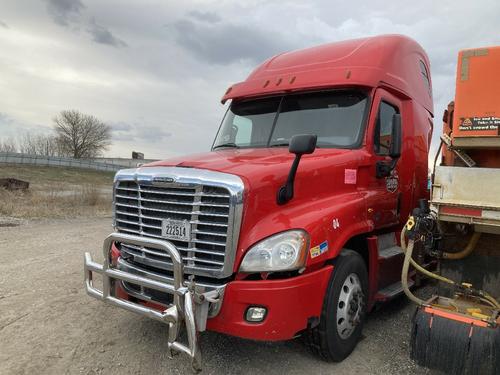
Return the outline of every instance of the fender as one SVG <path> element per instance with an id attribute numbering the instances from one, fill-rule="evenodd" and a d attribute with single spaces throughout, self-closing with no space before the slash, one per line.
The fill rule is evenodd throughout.
<path id="1" fill-rule="evenodd" d="M 365 199 L 362 194 L 356 191 L 345 193 L 310 201 L 295 202 L 279 211 L 273 211 L 267 216 L 260 218 L 259 225 L 254 227 L 241 239 L 234 271 L 237 272 L 244 255 L 252 245 L 270 236 L 280 232 L 292 229 L 305 229 L 310 235 L 311 241 L 309 247 L 313 248 L 327 241 L 328 250 L 316 256 L 309 251 L 306 264 L 308 268 L 334 258 L 338 255 L 347 241 L 354 236 L 372 231 L 373 223 L 367 219 Z"/>

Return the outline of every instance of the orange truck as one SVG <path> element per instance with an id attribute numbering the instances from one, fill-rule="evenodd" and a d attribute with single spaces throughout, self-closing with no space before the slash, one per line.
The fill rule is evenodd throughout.
<path id="1" fill-rule="evenodd" d="M 453 146 L 460 148 L 479 149 L 479 154 L 486 148 L 492 148 L 498 150 L 500 146 L 500 77 L 498 72 L 500 68 L 500 47 L 484 48 L 462 51 L 459 54 L 456 87 L 455 108 L 453 122 Z"/>
<path id="2" fill-rule="evenodd" d="M 407 296 L 419 305 L 413 320 L 411 343 L 411 356 L 421 365 L 452 374 L 500 374 L 500 148 L 500 47 L 461 50 L 458 57 L 455 101 L 449 104 L 444 116 L 440 165 L 433 168 L 430 206 L 424 200 L 409 219 L 402 233 L 401 241 L 406 256 L 401 279 Z M 411 265 L 426 275 L 439 281 L 439 294 L 427 300 L 422 300 L 414 295 L 405 284 L 408 277 L 408 271 Z M 431 272 L 412 258 L 413 251 L 423 259 L 437 259 L 440 272 Z"/>

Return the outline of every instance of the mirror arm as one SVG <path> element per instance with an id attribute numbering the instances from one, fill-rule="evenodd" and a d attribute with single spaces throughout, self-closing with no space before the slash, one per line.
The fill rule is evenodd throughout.
<path id="1" fill-rule="evenodd" d="M 393 169 L 394 170 L 399 159 L 399 157 L 397 158 L 393 158 L 390 162 L 382 161 L 378 161 L 376 164 L 376 177 L 379 178 L 389 177 Z"/>
<path id="2" fill-rule="evenodd" d="M 294 194 L 294 182 L 299 163 L 302 156 L 301 154 L 296 154 L 285 185 L 284 185 L 278 190 L 277 199 L 277 204 L 282 205 L 286 203 L 292 199 Z"/>
<path id="3" fill-rule="evenodd" d="M 289 152 L 295 154 L 295 158 L 290 169 L 285 185 L 281 186 L 278 190 L 276 198 L 278 205 L 283 205 L 292 199 L 294 195 L 294 182 L 296 174 L 302 155 L 313 153 L 316 147 L 317 135 L 307 134 L 295 135 L 291 138 L 289 145 Z"/>

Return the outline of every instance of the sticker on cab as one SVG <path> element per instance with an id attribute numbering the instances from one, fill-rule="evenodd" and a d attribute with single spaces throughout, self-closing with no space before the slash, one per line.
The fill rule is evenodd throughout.
<path id="1" fill-rule="evenodd" d="M 319 256 L 328 251 L 328 241 L 325 241 L 320 244 L 310 249 L 310 252 L 311 258 L 314 258 Z"/>
<path id="2" fill-rule="evenodd" d="M 393 193 L 397 191 L 399 187 L 399 178 L 398 174 L 396 170 L 391 171 L 391 172 L 390 176 L 386 177 L 386 190 L 391 193 Z"/>
<path id="3" fill-rule="evenodd" d="M 356 185 L 357 181 L 357 170 L 355 169 L 345 169 L 344 183 L 347 184 Z"/>

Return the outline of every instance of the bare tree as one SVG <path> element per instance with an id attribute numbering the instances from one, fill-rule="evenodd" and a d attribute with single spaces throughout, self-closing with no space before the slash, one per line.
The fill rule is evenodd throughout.
<path id="1" fill-rule="evenodd" d="M 22 153 L 34 155 L 57 156 L 62 154 L 61 148 L 55 135 L 34 134 L 27 132 L 18 138 L 19 150 Z"/>
<path id="2" fill-rule="evenodd" d="M 35 151 L 37 155 L 58 156 L 62 155 L 61 148 L 57 139 L 55 135 L 37 135 L 35 138 Z"/>
<path id="3" fill-rule="evenodd" d="M 19 151 L 24 154 L 35 154 L 35 147 L 33 139 L 33 136 L 29 133 L 27 132 L 19 136 L 18 140 L 19 146 Z"/>
<path id="4" fill-rule="evenodd" d="M 17 152 L 17 146 L 15 140 L 12 138 L 5 138 L 7 139 L 0 140 L 0 152 Z"/>
<path id="5" fill-rule="evenodd" d="M 54 118 L 54 129 L 56 133 L 56 139 L 63 153 L 74 158 L 91 158 L 101 155 L 108 147 L 111 143 L 111 128 L 93 116 L 84 114 L 76 110 L 66 110 L 61 112 L 58 116 Z"/>
<path id="6" fill-rule="evenodd" d="M 38 136 L 31 133 L 27 132 L 19 136 L 18 140 L 20 152 L 26 154 L 36 155 L 37 153 L 36 137 Z"/>

